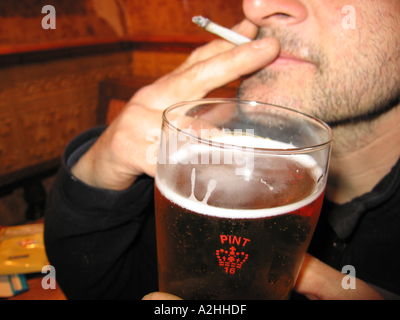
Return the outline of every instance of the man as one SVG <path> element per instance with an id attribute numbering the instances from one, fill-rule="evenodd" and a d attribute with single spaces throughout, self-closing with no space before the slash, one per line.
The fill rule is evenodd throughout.
<path id="1" fill-rule="evenodd" d="M 238 98 L 263 101 L 300 110 L 327 121 L 334 128 L 335 138 L 324 209 L 310 250 L 326 263 L 307 254 L 295 290 L 311 299 L 365 299 L 396 298 L 400 295 L 400 283 L 398 275 L 400 238 L 397 229 L 400 217 L 399 207 L 400 183 L 400 107 L 400 2 L 395 0 L 377 1 L 354 0 L 352 4 L 356 11 L 356 29 L 344 29 L 342 8 L 347 4 L 344 0 L 243 0 L 243 7 L 246 19 L 234 29 L 256 41 L 238 47 L 219 39 L 194 51 L 185 63 L 173 72 L 135 94 L 118 118 L 106 129 L 96 128 L 75 139 L 67 148 L 64 156 L 65 162 L 54 184 L 46 214 L 46 246 L 50 261 L 57 269 L 57 280 L 69 298 L 135 298 L 157 289 L 154 225 L 152 202 L 154 167 L 146 162 L 145 153 L 150 144 L 144 140 L 149 129 L 160 127 L 162 109 L 176 102 L 203 97 L 210 91 L 244 75 L 250 75 L 240 87 Z M 355 290 L 346 290 L 341 286 L 344 275 L 340 272 L 345 265 L 353 265 L 358 277 Z M 146 299 L 171 298 L 163 293 L 149 294 Z"/>

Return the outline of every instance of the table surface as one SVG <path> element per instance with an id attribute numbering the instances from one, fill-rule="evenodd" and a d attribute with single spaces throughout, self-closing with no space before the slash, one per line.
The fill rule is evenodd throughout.
<path id="1" fill-rule="evenodd" d="M 29 290 L 23 293 L 13 297 L 12 297 L 7 300 L 67 300 L 64 294 L 60 288 L 57 283 L 55 289 L 43 289 L 42 284 L 42 278 L 47 274 L 35 274 L 34 276 L 30 275 L 27 275 L 28 279 L 27 281 L 29 288 Z M 0 225 L 0 231 L 4 227 Z M 41 220 L 37 222 L 42 222 Z"/>
<path id="2" fill-rule="evenodd" d="M 55 289 L 48 289 L 46 290 L 42 288 L 42 277 L 31 279 L 27 281 L 29 286 L 29 290 L 23 293 L 13 297 L 12 297 L 7 300 L 67 300 L 57 283 Z M 43 273 L 43 278 L 45 275 Z"/>

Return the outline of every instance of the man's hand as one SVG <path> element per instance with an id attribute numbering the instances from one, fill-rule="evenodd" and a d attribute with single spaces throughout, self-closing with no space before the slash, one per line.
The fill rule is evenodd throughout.
<path id="1" fill-rule="evenodd" d="M 345 276 L 344 274 L 332 268 L 308 254 L 307 254 L 303 264 L 295 286 L 295 291 L 304 295 L 311 300 L 383 300 L 382 296 L 370 286 L 360 279 L 356 279 L 356 289 L 350 289 L 346 290 L 342 288 L 342 281 Z M 142 300 L 182 300 L 178 297 L 167 293 L 155 292 L 144 296 Z"/>
<path id="2" fill-rule="evenodd" d="M 146 135 L 150 129 L 161 129 L 162 111 L 169 106 L 177 102 L 202 98 L 211 91 L 235 80 L 243 76 L 254 72 L 266 66 L 275 60 L 280 51 L 279 42 L 274 38 L 264 38 L 238 47 L 224 40 L 219 39 L 195 50 L 181 66 L 171 73 L 161 78 L 151 85 L 144 87 L 135 94 L 121 113 L 85 155 L 78 162 L 72 169 L 73 174 L 79 179 L 89 185 L 96 187 L 115 190 L 123 190 L 131 186 L 138 176 L 144 173 L 151 176 L 155 176 L 155 166 L 150 164 L 146 160 L 146 151 L 153 142 L 146 141 Z M 234 29 L 253 39 L 257 33 L 257 27 L 249 21 L 245 20 Z"/>
<path id="3" fill-rule="evenodd" d="M 342 281 L 345 276 L 346 275 L 334 269 L 308 254 L 307 254 L 303 264 L 295 286 L 295 291 L 306 296 L 308 298 L 312 300 L 383 300 L 382 296 L 370 286 L 360 279 L 356 279 L 356 289 L 350 289 L 346 290 L 342 288 Z"/>

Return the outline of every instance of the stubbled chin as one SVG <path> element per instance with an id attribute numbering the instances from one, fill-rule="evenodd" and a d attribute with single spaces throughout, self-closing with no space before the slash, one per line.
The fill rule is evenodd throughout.
<path id="1" fill-rule="evenodd" d="M 267 85 L 262 84 L 258 83 L 254 83 L 254 81 L 248 82 L 244 81 L 240 87 L 238 94 L 238 98 L 245 100 L 250 100 L 272 104 L 286 107 L 291 108 L 300 107 L 301 103 L 295 101 L 291 95 L 285 91 L 274 88 Z"/>

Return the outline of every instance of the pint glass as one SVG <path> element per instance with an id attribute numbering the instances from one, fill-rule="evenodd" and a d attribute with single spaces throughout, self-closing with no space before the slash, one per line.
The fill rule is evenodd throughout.
<path id="1" fill-rule="evenodd" d="M 289 299 L 320 214 L 327 177 L 332 140 L 332 131 L 326 124 L 317 119 L 290 109 L 252 101 L 202 99 L 197 101 L 183 102 L 166 109 L 163 115 L 162 135 L 159 142 L 157 170 L 155 180 L 155 201 L 160 291 L 170 293 L 185 299 Z"/>

